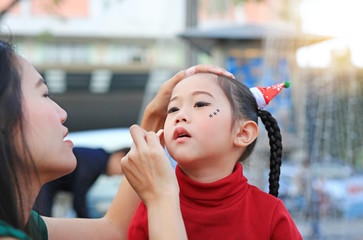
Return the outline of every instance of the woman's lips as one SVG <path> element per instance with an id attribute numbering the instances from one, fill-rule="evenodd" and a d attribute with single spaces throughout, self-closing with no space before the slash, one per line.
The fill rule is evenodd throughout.
<path id="1" fill-rule="evenodd" d="M 68 139 L 63 142 L 68 143 L 72 145 L 73 146 L 74 146 L 73 142 L 70 140 Z"/>

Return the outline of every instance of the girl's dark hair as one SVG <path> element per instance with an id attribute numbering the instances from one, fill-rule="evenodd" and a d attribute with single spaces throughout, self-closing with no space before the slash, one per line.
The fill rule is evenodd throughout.
<path id="1" fill-rule="evenodd" d="M 35 168 L 34 163 L 30 166 L 23 157 L 31 159 L 25 139 L 23 131 L 22 93 L 21 88 L 21 67 L 16 55 L 11 44 L 0 40 L 0 181 L 1 185 L 0 190 L 0 219 L 6 222 L 16 228 L 24 230 L 25 211 L 24 206 L 26 205 L 24 201 L 28 201 L 26 193 L 21 191 L 21 184 L 30 180 L 30 167 Z M 15 136 L 20 136 L 20 143 L 19 143 Z M 22 149 L 18 149 L 21 145 Z"/>
<path id="2" fill-rule="evenodd" d="M 281 162 L 282 151 L 281 136 L 279 127 L 276 121 L 268 111 L 262 110 L 258 110 L 255 98 L 250 90 L 243 84 L 237 80 L 223 75 L 218 75 L 218 82 L 220 86 L 229 100 L 232 107 L 233 117 L 233 123 L 238 119 L 245 119 L 255 121 L 258 125 L 258 117 L 259 115 L 268 133 L 270 148 L 270 163 L 269 186 L 269 193 L 277 198 L 278 194 Z M 254 148 L 257 140 L 256 138 L 246 149 L 238 161 L 243 161 L 250 155 Z"/>

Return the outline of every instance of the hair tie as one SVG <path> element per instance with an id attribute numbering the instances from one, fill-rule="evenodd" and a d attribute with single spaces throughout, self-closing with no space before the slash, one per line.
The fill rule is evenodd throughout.
<path id="1" fill-rule="evenodd" d="M 259 109 L 257 110 L 257 114 L 260 118 L 262 114 L 262 111 Z"/>

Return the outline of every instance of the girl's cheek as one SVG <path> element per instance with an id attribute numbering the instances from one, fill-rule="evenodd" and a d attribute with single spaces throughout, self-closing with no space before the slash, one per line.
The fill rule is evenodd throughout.
<path id="1" fill-rule="evenodd" d="M 167 126 L 164 127 L 163 139 L 165 143 L 165 144 L 169 141 L 170 137 L 169 136 L 169 132 Z"/>
<path id="2" fill-rule="evenodd" d="M 208 117 L 212 119 L 212 118 L 216 118 L 219 113 L 220 115 L 220 111 L 221 112 L 219 108 L 215 109 L 215 110 L 208 113 Z"/>

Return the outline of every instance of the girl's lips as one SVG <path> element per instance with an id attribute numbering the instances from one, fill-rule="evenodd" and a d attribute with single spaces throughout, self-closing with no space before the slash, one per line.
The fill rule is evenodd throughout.
<path id="1" fill-rule="evenodd" d="M 174 131 L 173 135 L 173 139 L 176 140 L 181 139 L 190 138 L 191 136 L 187 130 L 183 127 L 177 127 Z"/>
<path id="2" fill-rule="evenodd" d="M 174 142 L 178 143 L 182 143 L 190 139 L 190 137 L 180 137 L 174 140 L 176 141 Z"/>

